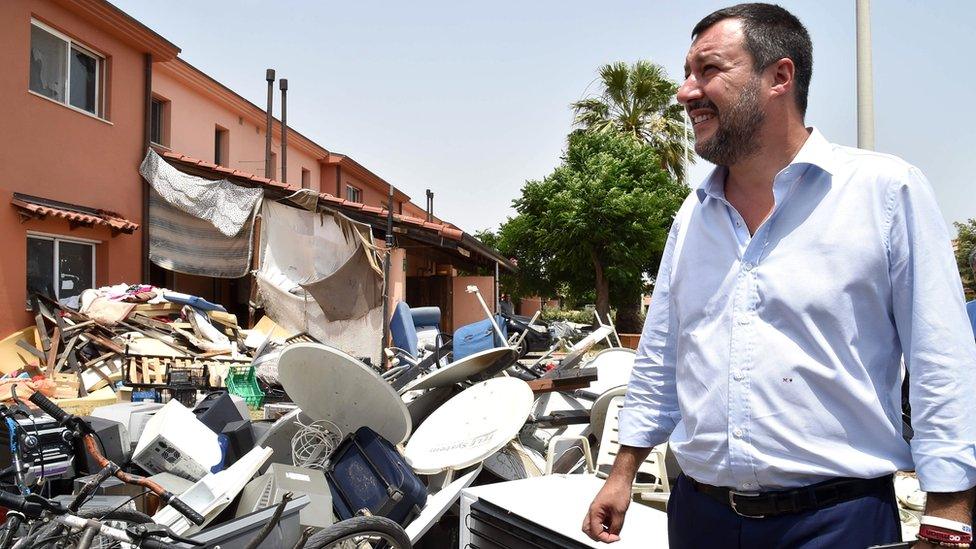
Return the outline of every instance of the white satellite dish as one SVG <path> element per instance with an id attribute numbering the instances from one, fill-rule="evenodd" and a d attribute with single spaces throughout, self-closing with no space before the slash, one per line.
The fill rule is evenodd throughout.
<path id="1" fill-rule="evenodd" d="M 337 349 L 316 343 L 298 343 L 286 347 L 279 359 L 279 376 L 283 387 L 292 400 L 313 420 L 328 420 L 338 426 L 343 435 L 353 432 L 366 425 L 392 443 L 397 444 L 406 440 L 411 431 L 411 419 L 404 403 L 391 386 L 372 369 L 353 357 Z"/>
<path id="2" fill-rule="evenodd" d="M 471 387 L 451 399 L 430 415 L 414 434 L 404 450 L 405 459 L 415 471 L 421 474 L 434 474 L 449 470 L 456 470 L 479 463 L 500 449 L 516 436 L 526 421 L 533 403 L 533 393 L 525 382 L 517 378 L 503 377 L 482 382 Z"/>
<path id="3" fill-rule="evenodd" d="M 409 383 L 400 390 L 401 395 L 409 391 L 449 386 L 469 379 L 487 370 L 507 358 L 506 367 L 515 358 L 517 350 L 507 347 L 500 347 L 485 350 L 468 356 L 416 379 Z"/>
<path id="4" fill-rule="evenodd" d="M 610 389 L 629 383 L 637 352 L 631 349 L 623 348 L 609 348 L 601 351 L 584 366 L 589 368 L 594 367 L 598 370 L 598 379 L 590 384 L 586 391 L 596 394 L 601 394 Z"/>

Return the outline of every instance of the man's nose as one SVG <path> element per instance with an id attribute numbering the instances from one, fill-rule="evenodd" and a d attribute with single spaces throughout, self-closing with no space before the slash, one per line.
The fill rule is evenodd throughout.
<path id="1" fill-rule="evenodd" d="M 697 81 L 693 75 L 689 75 L 685 79 L 681 86 L 679 87 L 676 98 L 679 103 L 684 105 L 693 100 L 701 98 L 702 94 Z"/>

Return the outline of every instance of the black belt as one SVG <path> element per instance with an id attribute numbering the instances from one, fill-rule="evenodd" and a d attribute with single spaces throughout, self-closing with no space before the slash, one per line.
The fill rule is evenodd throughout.
<path id="1" fill-rule="evenodd" d="M 729 507 L 738 515 L 749 518 L 760 518 L 797 513 L 818 509 L 880 491 L 892 487 L 892 475 L 870 479 L 840 478 L 801 488 L 766 492 L 747 492 L 704 484 L 687 477 L 696 491 L 704 494 Z"/>

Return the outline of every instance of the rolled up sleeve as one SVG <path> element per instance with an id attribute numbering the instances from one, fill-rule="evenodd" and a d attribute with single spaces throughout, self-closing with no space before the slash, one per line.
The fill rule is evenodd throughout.
<path id="1" fill-rule="evenodd" d="M 914 434 L 910 445 L 922 490 L 934 492 L 957 492 L 976 486 L 976 347 L 966 311 L 960 277 L 950 243 L 950 236 L 930 186 L 919 170 L 910 167 L 904 178 L 891 184 L 887 206 L 890 220 L 888 235 L 889 271 L 892 288 L 894 318 L 910 378 L 910 399 Z"/>
<path id="2" fill-rule="evenodd" d="M 622 445 L 648 448 L 665 442 L 680 418 L 675 383 L 675 337 L 673 309 L 670 305 L 670 275 L 672 268 L 678 231 L 678 220 L 671 226 L 642 333 L 623 408 L 619 417 L 619 440 Z"/>

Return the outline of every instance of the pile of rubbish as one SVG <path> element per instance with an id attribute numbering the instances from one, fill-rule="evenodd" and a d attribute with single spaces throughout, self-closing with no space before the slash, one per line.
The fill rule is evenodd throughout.
<path id="1" fill-rule="evenodd" d="M 90 424 L 105 455 L 129 471 L 157 481 L 206 519 L 198 526 L 152 496 L 108 479 L 86 505 L 121 506 L 144 512 L 176 534 L 196 540 L 227 543 L 275 519 L 276 542 L 261 547 L 298 547 L 312 532 L 366 513 L 394 520 L 417 547 L 456 546 L 462 538 L 487 535 L 463 524 L 483 524 L 462 515 L 481 516 L 461 494 L 555 475 L 581 478 L 589 491 L 612 459 L 612 426 L 633 361 L 634 351 L 614 345 L 612 326 L 602 326 L 572 345 L 555 331 L 547 335 L 550 347 L 528 359 L 525 339 L 546 334 L 546 329 L 525 318 L 519 331 L 507 334 L 512 319 L 492 316 L 477 291 L 487 318 L 447 334 L 440 333 L 440 310 L 397 304 L 390 327 L 392 342 L 384 368 L 303 334 L 290 334 L 266 317 L 247 330 L 219 305 L 200 298 L 143 285 L 122 285 L 86 291 L 70 301 L 57 302 L 40 295 L 31 298 L 36 323 L 0 341 L 5 366 L 1 398 L 8 410 L 30 409 L 30 419 L 9 413 L 6 429 L 0 426 L 0 451 L 16 472 L 15 487 L 71 498 L 101 469 L 61 425 L 26 402 L 35 390 Z M 651 491 L 666 494 L 667 478 L 658 467 Z M 594 346 L 606 342 L 609 348 L 594 354 Z"/>
<path id="2" fill-rule="evenodd" d="M 100 405 L 113 402 L 150 400 L 163 403 L 175 398 L 192 407 L 199 391 L 226 388 L 249 399 L 254 408 L 260 408 L 260 388 L 255 386 L 252 361 L 258 347 L 281 329 L 265 318 L 252 330 L 242 330 L 235 315 L 228 313 L 224 307 L 201 298 L 146 285 L 119 285 L 84 291 L 71 299 L 57 302 L 39 294 L 30 297 L 35 324 L 11 334 L 0 342 L 0 401 L 12 402 L 16 396 L 24 400 L 34 391 L 39 391 L 74 413 L 86 413 Z"/>

